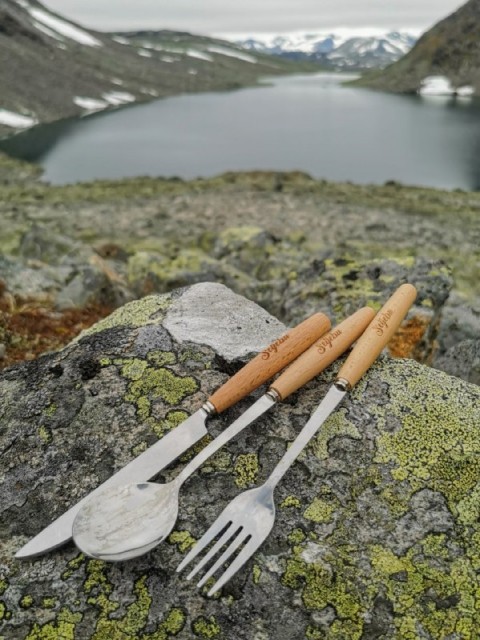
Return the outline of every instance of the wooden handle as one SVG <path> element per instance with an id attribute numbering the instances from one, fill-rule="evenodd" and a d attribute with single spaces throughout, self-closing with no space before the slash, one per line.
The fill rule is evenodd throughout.
<path id="1" fill-rule="evenodd" d="M 330 319 L 322 313 L 317 313 L 290 330 L 270 345 L 247 364 L 209 398 L 209 402 L 214 406 L 217 413 L 222 412 L 253 391 L 281 370 L 309 347 L 331 327 Z"/>
<path id="2" fill-rule="evenodd" d="M 294 363 L 269 387 L 278 394 L 280 400 L 283 400 L 316 376 L 338 358 L 364 331 L 375 315 L 374 310 L 368 307 L 364 307 L 352 315 L 323 336 L 311 347 L 296 359 Z"/>
<path id="3" fill-rule="evenodd" d="M 417 292 L 414 286 L 410 284 L 404 284 L 397 289 L 377 314 L 357 343 L 338 374 L 337 380 L 344 380 L 348 383 L 347 387 L 353 387 L 373 363 L 396 331 L 416 298 Z"/>

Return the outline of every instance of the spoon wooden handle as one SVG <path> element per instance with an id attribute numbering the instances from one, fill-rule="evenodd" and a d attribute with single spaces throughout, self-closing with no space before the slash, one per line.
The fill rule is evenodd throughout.
<path id="1" fill-rule="evenodd" d="M 398 328 L 417 296 L 417 292 L 414 286 L 410 284 L 404 284 L 397 289 L 377 314 L 360 338 L 338 374 L 337 381 L 347 388 L 352 387 L 356 384 L 376 359 Z"/>
<path id="2" fill-rule="evenodd" d="M 365 307 L 356 312 L 318 340 L 279 376 L 270 387 L 278 395 L 279 400 L 283 400 L 316 376 L 338 358 L 362 334 L 375 315 L 375 311 L 369 307 Z"/>
<path id="3" fill-rule="evenodd" d="M 303 352 L 331 328 L 330 319 L 322 313 L 317 313 L 307 319 L 294 328 L 290 330 L 266 348 L 248 363 L 212 395 L 208 400 L 214 407 L 217 413 L 222 412 L 250 393 L 272 377 Z"/>

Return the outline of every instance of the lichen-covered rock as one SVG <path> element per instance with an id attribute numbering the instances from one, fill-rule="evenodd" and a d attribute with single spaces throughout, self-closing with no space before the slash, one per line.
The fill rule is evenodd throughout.
<path id="1" fill-rule="evenodd" d="M 277 517 L 273 532 L 257 553 L 216 597 L 210 598 L 174 570 L 186 552 L 227 503 L 242 489 L 264 481 L 324 394 L 336 371 L 334 366 L 248 429 L 204 465 L 181 489 L 179 519 L 168 541 L 147 555 L 125 563 L 109 564 L 83 557 L 72 543 L 31 561 L 14 560 L 15 551 L 61 513 L 193 411 L 239 366 L 248 350 L 258 350 L 281 331 L 281 325 L 266 312 L 219 285 L 203 284 L 166 295 L 150 297 L 124 306 L 63 350 L 7 370 L 0 375 L 1 474 L 0 493 L 0 635 L 7 639 L 154 640 L 205 638 L 256 640 L 374 640 L 475 640 L 480 626 L 478 575 L 480 568 L 480 388 L 409 360 L 380 359 L 338 408 L 290 470 L 276 491 Z M 252 402 L 249 398 L 207 424 L 213 437 Z M 160 474 L 159 481 L 171 480 L 193 452 L 188 450 L 183 458 Z M 221 321 L 226 331 L 214 330 Z"/>
<path id="2" fill-rule="evenodd" d="M 439 347 L 437 356 L 439 361 L 447 351 L 466 340 L 476 340 L 480 335 L 480 299 L 473 300 L 467 305 L 463 296 L 453 293 L 449 298 L 443 309 L 439 330 Z"/>
<path id="3" fill-rule="evenodd" d="M 474 340 L 465 340 L 450 348 L 442 357 L 435 361 L 435 366 L 440 369 L 447 372 L 451 375 L 459 377 L 480 386 L 480 339 Z"/>
<path id="4" fill-rule="evenodd" d="M 111 310 L 134 298 L 153 293 L 165 293 L 180 287 L 202 282 L 219 282 L 240 294 L 254 300 L 288 325 L 298 323 L 302 317 L 320 308 L 329 313 L 334 321 L 340 321 L 361 305 L 370 304 L 379 308 L 383 299 L 405 280 L 414 282 L 419 291 L 416 307 L 394 348 L 395 355 L 411 356 L 421 362 L 431 363 L 440 343 L 445 345 L 445 338 L 439 335 L 443 310 L 452 286 L 450 270 L 441 261 L 421 258 L 355 258 L 347 251 L 310 242 L 304 234 L 299 232 L 277 236 L 258 227 L 247 225 L 204 234 L 196 247 L 180 247 L 176 241 L 153 238 L 143 241 L 143 248 L 130 254 L 115 245 L 99 245 L 95 250 L 86 244 L 53 234 L 50 247 L 47 231 L 35 226 L 22 237 L 18 255 L 0 259 L 0 276 L 11 294 L 22 299 L 48 301 L 55 310 L 80 309 L 95 306 Z"/>

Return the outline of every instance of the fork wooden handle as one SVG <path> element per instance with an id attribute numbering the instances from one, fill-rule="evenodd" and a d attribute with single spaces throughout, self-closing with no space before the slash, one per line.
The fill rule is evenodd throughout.
<path id="1" fill-rule="evenodd" d="M 316 313 L 280 337 L 249 362 L 212 395 L 208 400 L 214 407 L 218 414 L 233 405 L 271 378 L 302 353 L 331 328 L 330 319 L 322 313 Z"/>
<path id="2" fill-rule="evenodd" d="M 371 321 L 375 314 L 374 310 L 369 307 L 365 307 L 356 312 L 318 340 L 306 351 L 295 360 L 274 382 L 270 388 L 275 391 L 282 401 L 320 373 L 339 357 L 360 336 Z"/>
<path id="3" fill-rule="evenodd" d="M 417 296 L 417 292 L 414 286 L 410 284 L 404 284 L 397 289 L 377 314 L 360 338 L 338 374 L 337 381 L 345 381 L 347 387 L 353 387 L 373 363 L 394 334 L 400 325 Z"/>

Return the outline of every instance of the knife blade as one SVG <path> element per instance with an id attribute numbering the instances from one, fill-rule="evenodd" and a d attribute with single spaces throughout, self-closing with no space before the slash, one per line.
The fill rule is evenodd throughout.
<path id="1" fill-rule="evenodd" d="M 44 529 L 16 552 L 15 558 L 24 559 L 42 554 L 58 547 L 69 541 L 72 536 L 72 524 L 83 504 L 93 496 L 105 490 L 133 482 L 143 482 L 152 478 L 184 452 L 208 433 L 206 426 L 206 419 L 227 409 L 246 396 L 276 374 L 323 335 L 331 327 L 330 320 L 322 313 L 316 313 L 281 336 L 250 361 L 212 395 L 196 412 L 100 485 Z"/>

